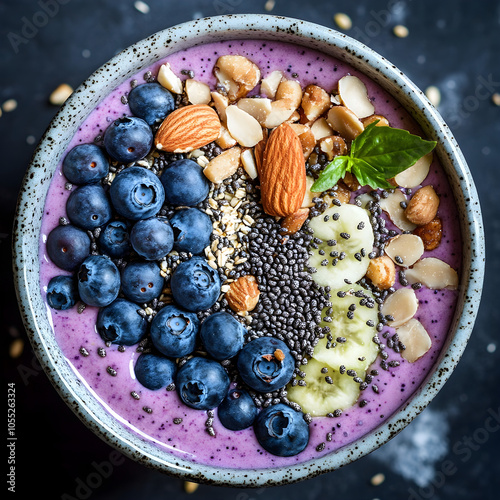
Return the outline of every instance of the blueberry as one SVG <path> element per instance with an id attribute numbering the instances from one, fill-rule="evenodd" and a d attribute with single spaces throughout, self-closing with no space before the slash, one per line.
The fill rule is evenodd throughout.
<path id="1" fill-rule="evenodd" d="M 231 389 L 220 404 L 217 412 L 219 420 L 225 428 L 235 431 L 242 430 L 251 426 L 254 422 L 258 412 L 257 408 L 251 396 L 247 391 L 239 389 Z"/>
<path id="2" fill-rule="evenodd" d="M 190 159 L 183 159 L 172 162 L 163 172 L 160 179 L 164 187 L 167 201 L 173 205 L 179 205 L 191 207 L 196 205 L 205 199 L 209 193 L 210 183 L 203 173 L 202 168 L 194 161 Z"/>
<path id="3" fill-rule="evenodd" d="M 96 326 L 98 333 L 105 342 L 110 342 L 114 344 L 128 346 L 134 345 L 141 341 L 147 331 L 148 321 L 138 314 L 138 305 L 122 298 L 118 298 L 109 305 L 100 309 L 97 317 Z"/>
<path id="4" fill-rule="evenodd" d="M 257 417 L 254 426 L 254 431 L 258 441 L 265 450 L 274 455 L 287 457 L 296 455 L 305 449 L 309 441 L 309 427 L 303 417 L 303 413 L 295 410 L 288 406 L 282 403 L 270 406 L 260 412 Z"/>
<path id="5" fill-rule="evenodd" d="M 86 304 L 91 306 L 102 307 L 107 306 L 117 298 L 120 287 L 120 274 L 116 266 L 107 256 L 97 255 L 91 255 L 84 260 L 78 272 L 78 289 L 81 300 Z"/>
<path id="6" fill-rule="evenodd" d="M 160 268 L 155 262 L 130 262 L 121 272 L 121 284 L 123 294 L 130 300 L 137 303 L 146 303 L 159 296 L 163 288 L 164 280 L 160 273 Z"/>
<path id="7" fill-rule="evenodd" d="M 171 288 L 174 299 L 179 305 L 190 311 L 201 311 L 209 308 L 216 302 L 220 292 L 220 280 L 217 271 L 210 267 L 204 258 L 195 256 L 190 259 L 179 264 L 172 275 L 171 282 Z"/>
<path id="8" fill-rule="evenodd" d="M 170 221 L 172 227 L 174 232 L 174 248 L 180 252 L 189 252 L 193 254 L 200 254 L 210 243 L 210 236 L 212 233 L 212 223 L 210 217 L 206 214 L 195 208 L 189 208 L 176 211 Z"/>
<path id="9" fill-rule="evenodd" d="M 138 358 L 134 369 L 136 377 L 140 384 L 151 390 L 158 390 L 169 385 L 173 382 L 176 370 L 176 366 L 174 361 L 163 356 L 152 353 L 143 353 Z"/>
<path id="10" fill-rule="evenodd" d="M 149 170 L 142 167 L 131 167 L 121 171 L 115 178 L 111 184 L 110 193 L 111 201 L 116 211 L 122 216 L 128 219 L 135 220 L 145 219 L 154 216 L 160 211 L 165 199 L 165 195 L 163 187 L 158 177 Z"/>
<path id="11" fill-rule="evenodd" d="M 186 362 L 178 371 L 176 379 L 176 388 L 181 399 L 186 405 L 192 408 L 200 410 L 205 410 L 212 409 L 218 406 L 224 398 L 228 390 L 230 382 L 228 375 L 222 366 L 216 361 L 198 357 L 193 357 Z"/>
<path id="12" fill-rule="evenodd" d="M 167 305 L 160 310 L 153 319 L 150 330 L 152 343 L 162 354 L 172 357 L 181 357 L 190 354 L 194 351 L 196 345 L 197 335 L 199 328 L 199 321 L 196 314 L 192 312 L 185 311 L 174 305 Z"/>
<path id="13" fill-rule="evenodd" d="M 46 248 L 49 257 L 55 265 L 64 270 L 68 271 L 72 271 L 76 270 L 90 253 L 90 239 L 86 232 L 72 225 L 62 225 L 54 228 L 49 234 L 47 238 Z"/>
<path id="14" fill-rule="evenodd" d="M 101 251 L 110 257 L 116 259 L 123 258 L 129 254 L 131 250 L 131 245 L 130 245 L 128 224 L 124 221 L 115 220 L 108 223 L 101 232 L 98 241 Z"/>
<path id="15" fill-rule="evenodd" d="M 66 310 L 74 306 L 78 299 L 77 285 L 73 276 L 60 275 L 52 278 L 49 282 L 47 288 L 47 301 L 50 307 L 57 310 Z"/>
<path id="16" fill-rule="evenodd" d="M 107 196 L 102 186 L 95 184 L 90 184 L 79 187 L 70 194 L 66 204 L 66 210 L 68 217 L 73 224 L 84 229 L 92 230 L 105 224 L 111 219 L 112 215 L 111 206 Z"/>
<path id="17" fill-rule="evenodd" d="M 68 181 L 74 184 L 79 185 L 87 184 L 97 182 L 106 176 L 109 171 L 109 162 L 102 149 L 98 146 L 94 144 L 79 144 L 71 149 L 63 160 L 62 169 L 64 175 Z"/>
<path id="18" fill-rule="evenodd" d="M 128 102 L 130 109 L 134 115 L 139 117 L 146 121 L 150 125 L 163 121 L 168 114 L 173 111 L 175 104 L 172 94 L 158 83 L 145 83 L 137 86 L 131 90 L 128 96 Z"/>
<path id="19" fill-rule="evenodd" d="M 230 314 L 225 312 L 219 312 L 209 316 L 202 324 L 200 331 L 200 336 L 206 350 L 209 355 L 218 360 L 223 360 L 232 358 L 242 349 L 244 342 L 244 336 L 247 332 L 246 328 Z"/>
<path id="20" fill-rule="evenodd" d="M 172 250 L 174 241 L 174 234 L 167 218 L 165 217 L 157 217 L 155 218 L 147 219 L 136 222 L 131 231 L 130 237 L 131 245 L 136 252 L 146 260 L 158 260 L 166 256 Z"/>
<path id="21" fill-rule="evenodd" d="M 285 386 L 291 378 L 294 371 L 295 363 L 288 347 L 281 340 L 270 337 L 259 337 L 246 344 L 240 352 L 237 362 L 237 366 L 241 376 L 245 383 L 254 390 L 265 393 L 271 392 Z"/>
<path id="22" fill-rule="evenodd" d="M 108 154 L 118 162 L 127 164 L 144 158 L 150 151 L 153 141 L 153 134 L 151 129 L 145 121 L 137 117 L 124 117 L 116 120 L 108 126 L 104 134 L 104 146 Z"/>

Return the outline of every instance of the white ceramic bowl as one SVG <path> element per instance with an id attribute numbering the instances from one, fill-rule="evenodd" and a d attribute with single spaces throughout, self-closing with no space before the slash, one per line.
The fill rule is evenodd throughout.
<path id="1" fill-rule="evenodd" d="M 295 481 L 336 469 L 374 450 L 406 426 L 434 397 L 451 374 L 464 350 L 472 330 L 480 299 L 484 268 L 484 239 L 479 201 L 468 167 L 449 128 L 421 91 L 400 71 L 384 58 L 360 43 L 336 31 L 300 20 L 264 15 L 232 15 L 193 21 L 164 30 L 129 47 L 96 71 L 79 87 L 54 118 L 36 150 L 25 177 L 19 197 L 14 227 L 14 271 L 19 303 L 25 326 L 33 347 L 44 369 L 61 396 L 87 426 L 102 438 L 132 458 L 146 465 L 188 480 L 240 486 L 276 485 Z M 71 370 L 55 340 L 39 288 L 39 236 L 44 204 L 51 178 L 70 140 L 86 117 L 115 87 L 161 58 L 195 45 L 222 40 L 251 38 L 284 41 L 319 50 L 346 62 L 370 77 L 396 98 L 418 122 L 427 136 L 438 141 L 436 152 L 451 183 L 461 223 L 463 242 L 462 282 L 460 286 L 457 310 L 448 337 L 433 371 L 422 386 L 399 411 L 378 428 L 361 439 L 331 454 L 297 465 L 275 469 L 218 469 L 174 457 L 167 451 L 144 441 L 123 426 L 106 411 Z"/>

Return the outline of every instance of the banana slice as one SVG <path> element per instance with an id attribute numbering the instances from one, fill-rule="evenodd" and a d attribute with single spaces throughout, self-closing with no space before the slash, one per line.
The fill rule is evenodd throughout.
<path id="1" fill-rule="evenodd" d="M 322 327 L 328 326 L 333 339 L 329 341 L 327 337 L 320 340 L 314 350 L 313 358 L 338 370 L 342 364 L 346 369 L 365 370 L 376 360 L 378 349 L 372 338 L 377 334 L 376 327 L 378 320 L 378 310 L 371 293 L 358 285 L 331 291 L 332 313 L 328 318 L 332 321 L 320 323 Z M 367 307 L 364 303 L 375 304 L 373 307 Z M 327 308 L 323 311 L 322 318 L 326 316 Z"/>
<path id="2" fill-rule="evenodd" d="M 319 416 L 324 416 L 338 409 L 343 410 L 352 406 L 357 400 L 360 394 L 359 383 L 355 382 L 352 377 L 346 374 L 340 374 L 340 372 L 312 358 L 303 369 L 305 375 L 306 386 L 297 385 L 294 387 L 289 386 L 287 389 L 288 393 L 288 399 L 299 404 L 304 413 L 310 413 L 312 417 Z M 358 372 L 357 376 L 364 378 L 365 372 Z M 325 374 L 325 367 L 328 371 Z M 327 376 L 331 379 L 328 382 Z"/>
<path id="3" fill-rule="evenodd" d="M 329 286 L 336 289 L 356 282 L 364 276 L 369 264 L 368 254 L 373 250 L 374 238 L 373 231 L 370 222 L 368 212 L 364 209 L 352 204 L 343 204 L 339 206 L 334 206 L 328 209 L 321 215 L 312 219 L 309 225 L 314 231 L 314 237 L 322 240 L 317 249 L 312 249 L 308 264 L 318 270 L 311 276 L 320 286 Z"/>

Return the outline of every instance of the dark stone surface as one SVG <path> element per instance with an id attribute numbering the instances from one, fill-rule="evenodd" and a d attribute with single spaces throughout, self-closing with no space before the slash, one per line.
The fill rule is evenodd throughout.
<path id="1" fill-rule="evenodd" d="M 425 412 L 386 446 L 341 470 L 290 486 L 253 490 L 201 486 L 194 495 L 206 498 L 248 500 L 286 497 L 290 500 L 325 498 L 497 499 L 500 486 L 500 462 L 497 455 L 500 444 L 499 339 L 500 309 L 496 304 L 496 279 L 500 273 L 500 230 L 497 197 L 500 150 L 500 108 L 494 105 L 490 96 L 500 90 L 500 2 L 487 0 L 472 4 L 466 0 L 444 1 L 379 0 L 351 2 L 279 0 L 271 13 L 304 19 L 333 27 L 333 14 L 346 11 L 353 19 L 353 28 L 346 33 L 371 46 L 401 69 L 422 89 L 434 84 L 441 89 L 442 99 L 439 110 L 451 127 L 469 163 L 482 203 L 487 245 L 487 271 L 482 303 L 471 341 L 455 373 Z M 0 314 L 4 352 L 4 380 L 16 384 L 16 493 L 24 499 L 44 494 L 51 498 L 108 499 L 187 497 L 180 481 L 145 468 L 119 455 L 83 426 L 59 397 L 39 367 L 25 335 L 19 315 L 12 282 L 10 241 L 17 191 L 34 148 L 57 109 L 48 104 L 49 93 L 63 81 L 75 87 L 116 52 L 158 30 L 197 17 L 229 13 L 264 12 L 264 1 L 216 0 L 212 2 L 149 0 L 150 14 L 142 14 L 134 8 L 134 1 L 14 0 L 0 3 L 0 103 L 15 98 L 18 108 L 0 118 L 1 181 L 0 186 L 0 279 L 3 299 Z M 24 351 L 15 360 L 9 356 L 9 349 L 15 339 L 24 341 Z M 392 35 L 392 27 L 403 23 L 411 34 L 403 40 Z M 376 473 L 385 473 L 385 482 L 376 487 L 369 481 Z"/>

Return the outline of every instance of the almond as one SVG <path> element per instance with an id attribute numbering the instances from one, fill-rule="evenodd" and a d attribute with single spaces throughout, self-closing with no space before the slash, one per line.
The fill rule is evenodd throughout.
<path id="1" fill-rule="evenodd" d="M 366 86 L 358 77 L 351 75 L 346 75 L 339 80 L 338 85 L 339 95 L 342 102 L 349 109 L 360 119 L 368 117 L 374 113 L 374 107 L 368 97 Z"/>
<path id="2" fill-rule="evenodd" d="M 215 92 L 211 92 L 211 96 L 216 110 L 222 122 L 226 122 L 226 109 L 229 105 L 229 101 L 228 97 L 218 92 L 213 91 Z"/>
<path id="3" fill-rule="evenodd" d="M 217 184 L 221 182 L 234 174 L 238 168 L 240 163 L 241 149 L 238 147 L 233 147 L 225 151 L 211 160 L 204 168 L 203 172 L 210 181 Z"/>
<path id="4" fill-rule="evenodd" d="M 396 276 L 396 270 L 393 261 L 388 256 L 384 255 L 370 260 L 366 275 L 376 287 L 382 290 L 386 290 L 394 285 Z"/>
<path id="5" fill-rule="evenodd" d="M 314 122 L 311 126 L 311 130 L 317 142 L 318 141 L 325 137 L 332 135 L 333 131 L 325 118 L 320 118 Z"/>
<path id="6" fill-rule="evenodd" d="M 316 85 L 311 84 L 305 88 L 301 104 L 304 114 L 308 121 L 314 121 L 326 112 L 331 107 L 331 102 L 329 94 L 322 88 Z"/>
<path id="7" fill-rule="evenodd" d="M 409 362 L 412 363 L 421 358 L 432 346 L 432 341 L 429 335 L 421 323 L 417 319 L 413 318 L 406 323 L 395 329 L 399 339 L 406 348 L 401 352 L 401 356 Z"/>
<path id="8" fill-rule="evenodd" d="M 161 66 L 158 73 L 157 79 L 160 84 L 161 85 L 168 90 L 176 94 L 183 94 L 183 85 L 180 79 L 172 70 L 169 63 L 166 63 Z"/>
<path id="9" fill-rule="evenodd" d="M 402 325 L 409 321 L 417 313 L 419 302 L 413 289 L 409 288 L 400 288 L 388 296 L 381 308 L 381 313 L 385 316 L 390 315 L 395 319 L 388 322 L 388 326 L 397 327 Z"/>
<path id="10" fill-rule="evenodd" d="M 258 302 L 260 293 L 257 282 L 255 277 L 251 275 L 247 275 L 239 278 L 231 284 L 229 290 L 226 292 L 225 297 L 230 308 L 235 312 L 247 312 L 253 310 L 256 306 Z"/>
<path id="11" fill-rule="evenodd" d="M 289 124 L 282 124 L 273 131 L 269 137 L 264 151 L 262 167 L 259 173 L 260 179 L 262 206 L 267 214 L 275 216 L 285 217 L 296 212 L 300 207 L 304 198 L 306 187 L 306 180 L 305 161 L 300 140 Z"/>
<path id="12" fill-rule="evenodd" d="M 413 165 L 402 172 L 396 175 L 394 179 L 397 184 L 398 185 L 405 188 L 413 188 L 422 184 L 429 172 L 433 159 L 433 153 L 431 152 L 421 158 Z"/>
<path id="13" fill-rule="evenodd" d="M 244 56 L 236 55 L 226 55 L 218 58 L 214 68 L 214 73 L 218 81 L 226 89 L 229 100 L 234 101 L 245 96 L 259 83 L 261 74 L 259 68 L 252 62 Z"/>
<path id="14" fill-rule="evenodd" d="M 157 132 L 155 138 L 155 145 L 157 149 L 169 152 L 178 153 L 185 153 L 206 145 L 215 140 L 219 137 L 221 130 L 221 124 L 216 112 L 212 108 L 207 105 L 201 104 L 190 105 L 179 108 L 168 115 L 162 123 Z"/>
<path id="15" fill-rule="evenodd" d="M 420 237 L 416 235 L 403 233 L 391 238 L 386 245 L 384 249 L 385 253 L 396 263 L 402 267 L 406 268 L 416 263 L 422 256 L 424 252 L 424 246 Z"/>
<path id="16" fill-rule="evenodd" d="M 369 116 L 362 119 L 361 120 L 365 128 L 372 123 L 376 121 L 378 121 L 376 125 L 377 126 L 389 126 L 389 121 L 383 116 L 374 114 Z"/>
<path id="17" fill-rule="evenodd" d="M 457 271 L 450 266 L 445 262 L 439 259 L 433 257 L 429 257 L 420 260 L 410 269 L 406 270 L 406 277 L 410 284 L 421 283 L 430 289 L 437 290 L 445 288 L 453 289 L 457 289 L 459 282 Z"/>
<path id="18" fill-rule="evenodd" d="M 364 126 L 355 113 L 345 106 L 334 106 L 329 110 L 327 117 L 328 124 L 345 139 L 352 141 L 364 130 Z"/>
<path id="19" fill-rule="evenodd" d="M 243 147 L 254 147 L 257 143 L 263 139 L 263 134 L 261 125 L 259 123 L 252 115 L 241 109 L 236 105 L 229 105 L 226 109 L 227 128 L 232 137 Z"/>
<path id="20" fill-rule="evenodd" d="M 440 200 L 434 189 L 431 185 L 427 185 L 416 191 L 410 200 L 406 209 L 405 210 L 405 215 L 409 221 L 417 225 L 424 225 L 432 221 L 436 216 L 438 209 Z"/>
<path id="21" fill-rule="evenodd" d="M 247 174 L 252 180 L 258 177 L 258 174 L 256 162 L 253 150 L 250 148 L 244 150 L 241 154 L 241 163 Z"/>
<path id="22" fill-rule="evenodd" d="M 438 247 L 441 241 L 442 235 L 442 222 L 440 218 L 437 217 L 425 225 L 419 226 L 413 231 L 413 234 L 418 235 L 422 239 L 425 251 L 433 250 Z"/>
<path id="23" fill-rule="evenodd" d="M 309 215 L 309 208 L 300 208 L 298 211 L 284 218 L 281 223 L 281 226 L 285 231 L 282 233 L 286 235 L 293 234 L 300 230 L 302 226 L 307 219 Z"/>
<path id="24" fill-rule="evenodd" d="M 261 81 L 260 92 L 261 94 L 266 96 L 267 98 L 274 99 L 279 85 L 283 77 L 283 73 L 280 71 L 273 71 Z"/>

